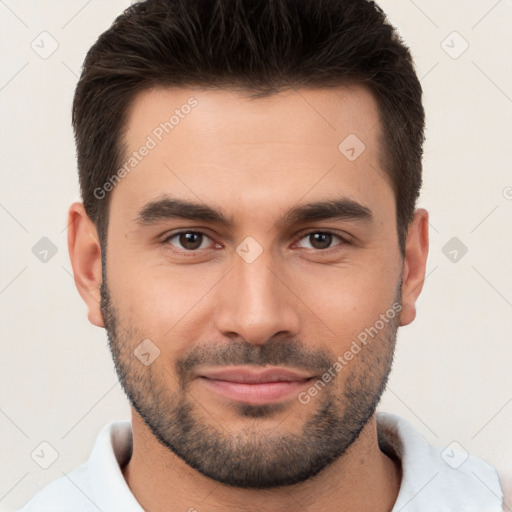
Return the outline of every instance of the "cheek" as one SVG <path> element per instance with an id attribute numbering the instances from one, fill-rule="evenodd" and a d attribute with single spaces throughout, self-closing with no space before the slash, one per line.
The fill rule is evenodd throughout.
<path id="1" fill-rule="evenodd" d="M 316 322 L 321 321 L 325 328 L 324 333 L 331 338 L 330 347 L 337 352 L 341 352 L 365 329 L 375 325 L 376 321 L 391 307 L 395 299 L 396 277 L 393 273 L 385 273 L 377 266 L 363 266 L 351 265 L 346 268 L 328 266 L 320 267 L 306 277 L 295 283 L 297 294 L 307 306 L 306 313 L 310 318 L 310 322 Z M 309 337 L 315 338 L 314 334 L 309 331 Z"/>
<path id="2" fill-rule="evenodd" d="M 211 269 L 199 270 L 199 266 L 179 267 L 172 268 L 165 264 L 152 265 L 142 264 L 136 259 L 131 266 L 126 259 L 122 265 L 112 265 L 108 272 L 109 286 L 115 306 L 123 323 L 129 324 L 138 337 L 147 337 L 160 346 L 168 345 L 168 340 L 173 340 L 173 345 L 178 349 L 180 338 L 188 339 L 187 345 L 196 335 L 195 330 L 205 323 L 203 318 L 199 319 L 198 315 L 203 314 L 208 303 L 208 295 L 219 279 L 218 274 Z"/>

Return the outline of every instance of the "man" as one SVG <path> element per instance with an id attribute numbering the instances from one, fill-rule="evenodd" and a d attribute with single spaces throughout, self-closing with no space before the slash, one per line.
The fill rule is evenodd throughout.
<path id="1" fill-rule="evenodd" d="M 102 429 L 88 462 L 38 493 L 22 511 L 292 511 L 499 511 L 502 497 L 498 476 L 492 466 L 472 456 L 455 470 L 406 421 L 394 415 L 375 412 L 391 369 L 398 327 L 410 324 L 416 316 L 415 303 L 423 286 L 428 249 L 428 212 L 415 208 L 420 189 L 424 117 L 420 87 L 409 52 L 373 1 L 357 0 L 211 0 L 150 0 L 131 6 L 99 39 L 88 53 L 74 99 L 73 116 L 83 203 L 72 204 L 69 214 L 69 249 L 77 288 L 88 307 L 90 323 L 106 329 L 118 376 L 132 407 L 132 422 L 115 422 Z"/>

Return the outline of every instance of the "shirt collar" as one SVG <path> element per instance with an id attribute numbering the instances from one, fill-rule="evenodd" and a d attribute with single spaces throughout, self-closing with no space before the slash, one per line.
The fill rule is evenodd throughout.
<path id="1" fill-rule="evenodd" d="M 495 469 L 484 461 L 468 454 L 467 459 L 457 468 L 450 466 L 447 461 L 446 450 L 428 443 L 414 427 L 404 419 L 391 413 L 377 412 L 377 426 L 379 445 L 384 452 L 400 459 L 402 468 L 402 479 L 398 496 L 392 512 L 422 512 L 426 510 L 436 510 L 436 512 L 450 512 L 461 510 L 468 512 L 501 512 L 503 496 L 498 476 Z"/>
<path id="2" fill-rule="evenodd" d="M 392 512 L 422 512 L 427 509 L 439 512 L 450 512 L 461 509 L 461 503 L 465 506 L 464 510 L 468 512 L 501 512 L 503 496 L 497 473 L 491 465 L 471 455 L 457 468 L 450 467 L 443 457 L 442 449 L 429 444 L 414 427 L 401 417 L 390 413 L 377 412 L 377 427 L 379 446 L 388 455 L 399 459 L 402 467 L 402 478 L 398 496 Z M 105 425 L 99 434 L 89 458 L 91 487 L 97 491 L 93 499 L 101 510 L 123 510 L 123 512 L 143 512 L 142 508 L 135 498 L 124 478 L 121 469 L 131 457 L 133 446 L 133 439 L 130 421 L 117 421 Z"/>

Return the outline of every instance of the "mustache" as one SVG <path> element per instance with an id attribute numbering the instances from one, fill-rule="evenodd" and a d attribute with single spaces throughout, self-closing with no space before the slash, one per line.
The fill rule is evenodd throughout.
<path id="1" fill-rule="evenodd" d="M 329 369 L 336 357 L 324 350 L 307 348 L 300 342 L 291 340 L 272 340 L 262 345 L 256 345 L 243 341 L 232 341 L 227 344 L 220 344 L 214 343 L 202 345 L 195 348 L 189 353 L 176 361 L 177 373 L 182 383 L 186 383 L 194 377 L 196 368 L 200 366 L 221 367 L 232 365 L 255 365 L 264 366 L 268 365 L 290 367 L 316 373 L 323 373 Z"/>

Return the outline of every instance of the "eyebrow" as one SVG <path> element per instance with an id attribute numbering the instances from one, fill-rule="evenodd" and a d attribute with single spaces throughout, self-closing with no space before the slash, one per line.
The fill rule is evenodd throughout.
<path id="1" fill-rule="evenodd" d="M 233 218 L 227 216 L 223 211 L 204 204 L 192 202 L 168 196 L 165 196 L 156 200 L 149 202 L 142 207 L 134 221 L 141 226 L 149 226 L 165 220 L 176 219 L 184 219 L 217 224 L 227 228 L 232 228 L 234 224 Z M 304 204 L 292 207 L 275 225 L 279 227 L 315 221 L 334 219 L 369 223 L 373 221 L 372 211 L 367 207 L 351 199 L 343 197 L 338 199 L 327 200 Z"/>

